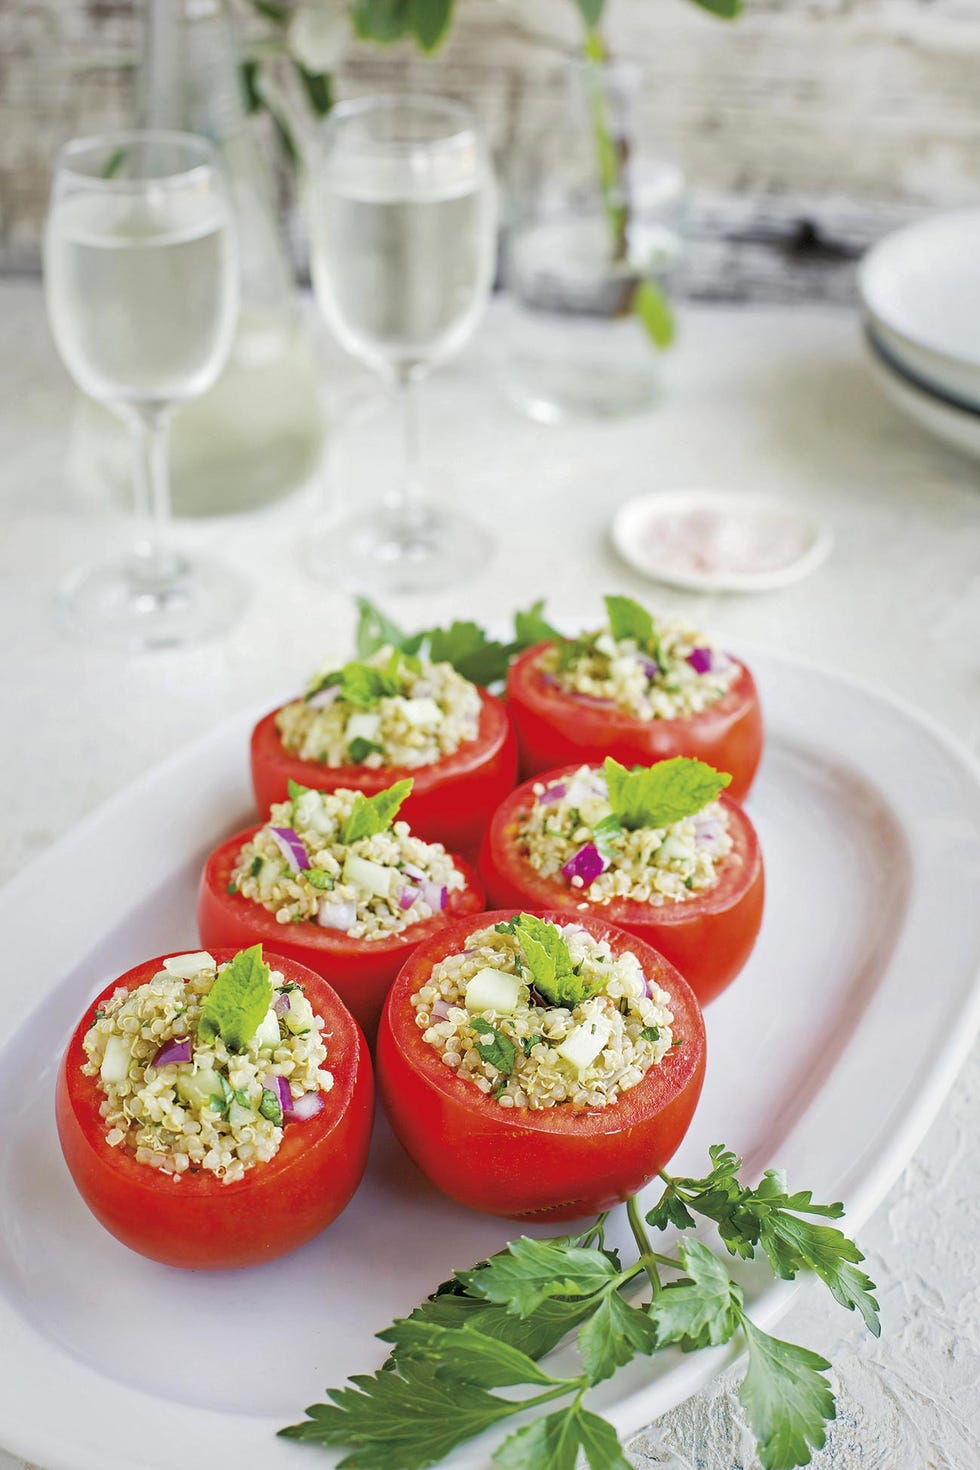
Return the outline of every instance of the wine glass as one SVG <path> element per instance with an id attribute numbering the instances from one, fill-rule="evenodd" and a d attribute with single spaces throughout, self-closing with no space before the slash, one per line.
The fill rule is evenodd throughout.
<path id="1" fill-rule="evenodd" d="M 312 190 L 312 274 L 319 306 L 344 349 L 398 386 L 404 435 L 404 461 L 401 479 L 387 489 L 381 509 L 353 514 L 331 528 L 314 549 L 314 570 L 335 580 L 383 592 L 443 586 L 464 579 L 490 558 L 490 538 L 458 512 L 428 503 L 422 489 L 418 385 L 434 366 L 456 353 L 470 336 L 485 306 L 493 280 L 496 242 L 496 192 L 491 163 L 480 131 L 470 109 L 457 102 L 433 96 L 378 96 L 341 104 L 328 117 Z"/>
<path id="2" fill-rule="evenodd" d="M 64 364 L 82 391 L 120 413 L 132 427 L 135 453 L 135 500 L 140 532 L 129 558 L 75 570 L 59 590 L 70 631 L 91 641 L 136 650 L 185 644 L 219 633 L 233 620 L 242 602 L 242 584 L 219 564 L 194 562 L 171 545 L 168 445 L 170 419 L 175 407 L 204 393 L 217 379 L 231 348 L 238 303 L 238 265 L 230 205 L 223 176 L 207 140 L 178 132 L 140 131 L 78 139 L 63 147 L 56 162 L 44 246 L 44 269 L 49 326 Z"/>

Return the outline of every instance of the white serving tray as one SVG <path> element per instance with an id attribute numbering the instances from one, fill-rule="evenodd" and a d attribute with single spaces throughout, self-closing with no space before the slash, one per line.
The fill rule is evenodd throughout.
<path id="1" fill-rule="evenodd" d="M 61 1161 L 53 1119 L 54 1080 L 62 1049 L 77 1018 L 104 983 L 146 956 L 193 945 L 195 884 L 206 852 L 251 815 L 246 752 L 254 710 L 234 718 L 109 802 L 0 891 L 5 1027 L 0 1049 L 0 1338 L 0 1444 L 53 1470 L 186 1470 L 229 1464 L 240 1470 L 301 1470 L 340 1458 L 274 1438 L 276 1431 L 352 1372 L 371 1371 L 384 1356 L 372 1333 L 408 1310 L 450 1272 L 500 1247 L 519 1227 L 469 1213 L 435 1196 L 406 1160 L 379 1118 L 368 1174 L 351 1207 L 318 1239 L 287 1259 L 243 1273 L 183 1273 L 149 1263 L 113 1241 L 87 1213 Z M 768 875 L 767 912 L 759 945 L 746 971 L 708 1012 L 709 1064 L 705 1094 L 675 1167 L 701 1173 L 709 1143 L 722 1140 L 743 1154 L 752 1177 L 772 1163 L 787 1167 L 791 1184 L 848 1204 L 847 1230 L 858 1231 L 912 1153 L 970 1048 L 980 1017 L 980 776 L 974 764 L 937 728 L 888 698 L 828 674 L 761 654 L 751 659 L 762 694 L 770 742 L 750 808 L 761 833 Z M 627 1435 L 685 1397 L 730 1361 L 735 1349 L 638 1361 L 594 1392 L 591 1400 Z M 741 1274 L 754 1315 L 764 1324 L 776 1320 L 793 1291 L 750 1266 Z M 494 1441 L 458 1451 L 452 1465 L 487 1466 Z"/>

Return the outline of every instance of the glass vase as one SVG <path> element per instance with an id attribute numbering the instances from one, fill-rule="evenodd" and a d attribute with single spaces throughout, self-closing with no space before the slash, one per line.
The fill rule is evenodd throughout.
<path id="1" fill-rule="evenodd" d="M 566 66 L 562 121 L 525 136 L 512 177 L 511 213 L 505 251 L 504 280 L 512 305 L 503 380 L 509 396 L 534 419 L 554 423 L 570 416 L 613 417 L 643 411 L 657 399 L 662 383 L 664 358 L 674 331 L 677 293 L 684 254 L 685 190 L 681 170 L 658 154 L 641 71 L 632 64 L 575 59 Z"/>

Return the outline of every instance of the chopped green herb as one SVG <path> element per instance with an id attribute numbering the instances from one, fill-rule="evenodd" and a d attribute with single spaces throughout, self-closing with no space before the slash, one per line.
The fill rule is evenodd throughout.
<path id="1" fill-rule="evenodd" d="M 283 1116 L 281 1104 L 277 1095 L 269 1089 L 263 1089 L 258 1110 L 260 1115 L 278 1127 L 282 1126 Z"/>
<path id="2" fill-rule="evenodd" d="M 660 1031 L 659 1027 L 654 1025 L 643 1029 L 640 1034 L 640 1039 L 653 1043 L 657 1042 L 660 1038 Z"/>
<path id="3" fill-rule="evenodd" d="M 225 888 L 228 895 L 235 895 L 238 891 L 238 885 L 233 881 L 229 881 Z"/>
<path id="4" fill-rule="evenodd" d="M 505 1078 L 511 1075 L 516 1057 L 516 1050 L 513 1042 L 506 1033 L 494 1027 L 482 1017 L 477 1016 L 470 1021 L 471 1030 L 487 1039 L 475 1042 L 475 1047 L 482 1060 L 496 1067 Z"/>
<path id="5" fill-rule="evenodd" d="M 379 744 L 357 735 L 350 743 L 347 752 L 351 762 L 357 764 L 364 762 L 371 753 L 383 753 L 383 747 Z"/>
<path id="6" fill-rule="evenodd" d="M 335 886 L 335 879 L 330 873 L 323 869 L 311 867 L 305 870 L 302 876 L 315 888 L 322 890 L 331 889 Z"/>
<path id="7" fill-rule="evenodd" d="M 654 635 L 654 623 L 651 614 L 634 600 L 627 597 L 610 595 L 604 598 L 611 635 L 616 640 L 633 639 L 641 648 L 646 648 Z"/>
<path id="8" fill-rule="evenodd" d="M 537 1044 L 542 1043 L 544 1039 L 541 1034 L 537 1033 L 523 1037 L 521 1042 L 524 1053 L 526 1057 L 530 1057 L 532 1050 Z"/>
<path id="9" fill-rule="evenodd" d="M 102 1007 L 98 1007 L 94 1012 L 90 1024 L 89 1029 L 105 1016 L 105 1011 Z"/>
<path id="10" fill-rule="evenodd" d="M 261 870 L 263 865 L 263 858 L 260 856 L 256 856 L 253 860 L 250 867 L 250 876 L 257 877 Z"/>

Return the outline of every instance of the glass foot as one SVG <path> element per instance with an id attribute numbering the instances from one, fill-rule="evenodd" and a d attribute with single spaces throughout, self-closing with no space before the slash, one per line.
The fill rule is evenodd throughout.
<path id="1" fill-rule="evenodd" d="M 494 552 L 491 536 L 464 517 L 442 508 L 420 507 L 411 515 L 397 514 L 380 509 L 319 526 L 305 548 L 308 568 L 318 580 L 373 596 L 405 592 L 436 591 L 466 582 L 488 566 Z"/>
<path id="2" fill-rule="evenodd" d="M 179 647 L 199 643 L 223 633 L 236 621 L 247 600 L 243 582 L 220 563 L 175 558 L 167 578 L 155 576 L 134 558 L 123 561 L 83 568 L 72 573 L 60 584 L 58 598 L 62 624 L 71 636 L 99 646 L 136 652 Z"/>

